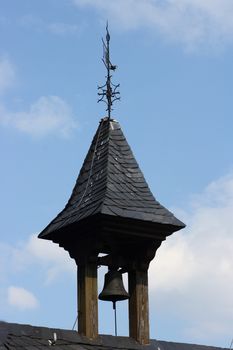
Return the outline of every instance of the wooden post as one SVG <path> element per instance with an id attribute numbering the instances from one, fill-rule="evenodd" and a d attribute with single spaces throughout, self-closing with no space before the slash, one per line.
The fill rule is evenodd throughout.
<path id="1" fill-rule="evenodd" d="M 128 276 L 129 286 L 129 292 L 130 296 L 129 303 L 129 336 L 133 338 L 138 342 L 143 345 L 149 344 L 149 320 L 148 297 L 148 275 L 147 271 L 142 271 L 134 270 L 129 272 Z"/>
<path id="2" fill-rule="evenodd" d="M 87 336 L 88 338 L 95 339 L 98 335 L 98 310 L 97 287 L 97 265 L 94 263 L 87 263 L 82 265 L 78 265 L 78 332 L 83 335 Z"/>

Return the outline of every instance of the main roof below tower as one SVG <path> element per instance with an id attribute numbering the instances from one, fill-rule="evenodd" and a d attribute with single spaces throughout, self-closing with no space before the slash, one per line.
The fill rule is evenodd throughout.
<path id="1" fill-rule="evenodd" d="M 100 123 L 80 172 L 71 196 L 65 207 L 51 223 L 43 230 L 39 236 L 41 238 L 50 239 L 56 231 L 61 231 L 69 226 L 99 214 L 109 217 L 117 217 L 129 219 L 134 221 L 147 222 L 169 227 L 171 233 L 184 227 L 185 225 L 155 199 L 150 190 L 129 146 L 118 122 L 107 118 L 103 118 Z"/>
<path id="2" fill-rule="evenodd" d="M 52 345 L 54 350 L 115 350 L 222 350 L 227 350 L 222 348 L 209 346 L 171 342 L 156 340 L 151 340 L 149 345 L 142 346 L 132 339 L 127 337 L 100 336 L 94 341 L 82 336 L 75 331 L 58 329 L 54 329 L 42 327 L 36 327 L 28 325 L 24 325 L 0 322 L 0 350 L 50 350 Z M 55 332 L 58 340 L 53 344 L 54 334 Z"/>

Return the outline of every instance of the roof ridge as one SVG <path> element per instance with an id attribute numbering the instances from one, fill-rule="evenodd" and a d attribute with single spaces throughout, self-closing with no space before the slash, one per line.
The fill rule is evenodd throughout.
<path id="1" fill-rule="evenodd" d="M 103 192 L 103 199 L 101 204 L 100 205 L 100 212 L 102 212 L 102 208 L 103 209 L 106 196 L 107 192 L 107 187 L 109 176 L 109 157 L 110 137 L 110 132 L 111 122 L 114 120 L 107 117 L 101 120 L 102 122 L 107 121 L 108 123 L 108 138 L 107 143 L 108 141 L 107 152 L 107 158 L 106 175 L 105 188 Z"/>

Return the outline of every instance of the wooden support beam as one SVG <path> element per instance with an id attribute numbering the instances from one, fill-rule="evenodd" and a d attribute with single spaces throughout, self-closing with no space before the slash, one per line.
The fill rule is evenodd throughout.
<path id="1" fill-rule="evenodd" d="M 143 271 L 134 270 L 129 272 L 128 276 L 129 288 L 130 299 L 129 300 L 129 335 L 133 338 L 138 342 L 143 345 L 149 344 L 149 320 L 148 297 L 148 271 Z"/>
<path id="2" fill-rule="evenodd" d="M 78 266 L 78 331 L 79 333 L 92 339 L 96 338 L 98 335 L 98 310 L 97 287 L 97 263 L 86 263 Z"/>

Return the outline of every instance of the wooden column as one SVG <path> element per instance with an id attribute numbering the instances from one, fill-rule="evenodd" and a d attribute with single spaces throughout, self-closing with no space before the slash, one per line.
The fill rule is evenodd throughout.
<path id="1" fill-rule="evenodd" d="M 128 276 L 129 286 L 129 292 L 130 296 L 129 303 L 129 336 L 133 338 L 141 344 L 149 344 L 149 320 L 148 297 L 148 275 L 147 271 L 141 271 L 135 270 L 129 272 Z"/>
<path id="2" fill-rule="evenodd" d="M 78 265 L 78 332 L 83 335 L 87 336 L 88 338 L 95 339 L 98 335 L 98 310 L 97 287 L 97 265 L 94 263 L 87 263 L 82 265 Z"/>

